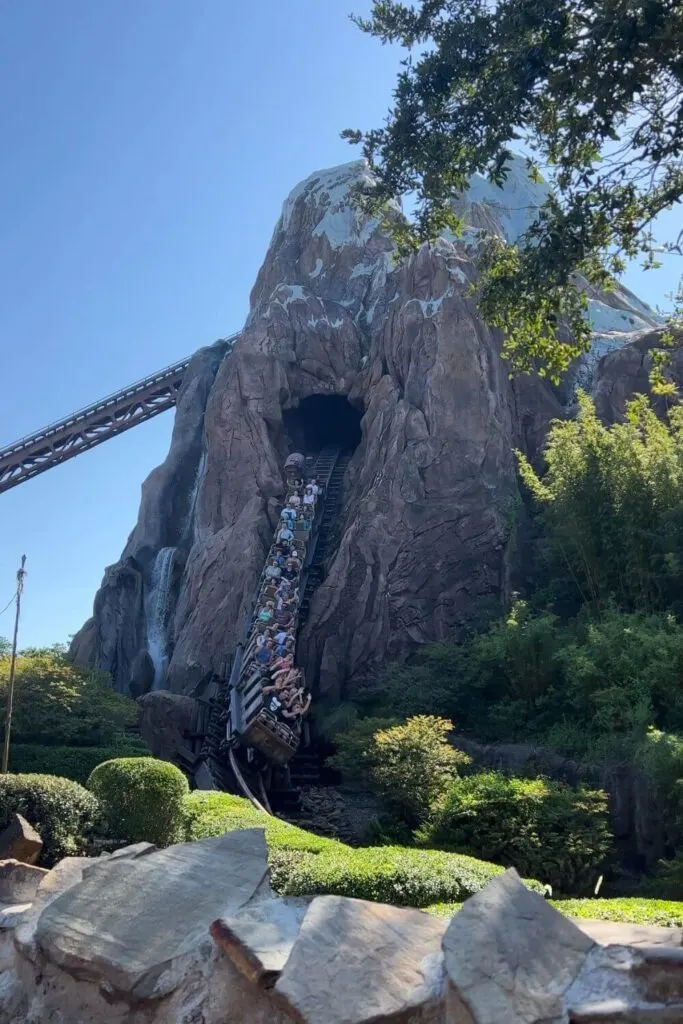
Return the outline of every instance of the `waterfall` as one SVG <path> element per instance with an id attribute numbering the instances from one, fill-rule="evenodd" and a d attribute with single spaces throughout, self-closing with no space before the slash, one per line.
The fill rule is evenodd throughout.
<path id="1" fill-rule="evenodd" d="M 188 513 L 183 532 L 184 538 L 189 538 L 192 544 L 196 539 L 195 512 L 199 492 L 204 476 L 206 457 L 206 452 L 203 450 L 199 460 L 196 474 L 188 504 Z"/>
<path id="2" fill-rule="evenodd" d="M 168 630 L 171 607 L 171 584 L 175 547 L 164 547 L 157 553 L 153 567 L 150 587 L 145 599 L 145 611 L 147 626 L 147 646 L 154 668 L 153 690 L 163 689 L 168 665 Z"/>

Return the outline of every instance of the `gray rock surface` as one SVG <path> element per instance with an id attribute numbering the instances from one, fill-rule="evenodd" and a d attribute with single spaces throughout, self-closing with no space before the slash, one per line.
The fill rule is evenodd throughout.
<path id="1" fill-rule="evenodd" d="M 452 920 L 442 941 L 448 980 L 448 1006 L 452 1021 L 465 1024 L 566 1024 L 564 994 L 580 972 L 587 954 L 594 944 L 592 939 L 547 904 L 541 896 L 526 889 L 513 869 L 509 869 L 468 900 Z"/>
<path id="2" fill-rule="evenodd" d="M 594 942 L 604 945 L 615 945 L 635 947 L 667 947 L 680 948 L 683 944 L 683 928 L 674 928 L 599 920 L 573 919 L 576 926 L 591 938 Z"/>
<path id="3" fill-rule="evenodd" d="M 272 986 L 285 966 L 299 932 L 310 901 L 299 898 L 266 897 L 265 899 L 252 901 L 236 916 L 216 920 L 211 926 L 211 934 L 218 946 L 227 954 L 238 969 L 251 981 L 267 986 Z"/>
<path id="4" fill-rule="evenodd" d="M 40 856 L 43 844 L 39 834 L 21 814 L 13 813 L 7 826 L 0 834 L 0 860 L 8 860 L 13 859 L 28 864 L 35 864 Z"/>
<path id="5" fill-rule="evenodd" d="M 139 698 L 140 714 L 139 724 L 141 737 L 154 756 L 172 760 L 179 754 L 185 753 L 188 749 L 187 734 L 194 731 L 197 713 L 197 701 L 192 697 L 161 690 L 148 693 Z"/>
<path id="6" fill-rule="evenodd" d="M 294 1019 L 309 1024 L 359 1024 L 388 1021 L 435 1023 L 443 1021 L 443 959 L 439 946 L 447 923 L 418 911 L 332 896 L 315 898 L 307 911 L 287 963 L 275 987 L 275 994 Z"/>
<path id="7" fill-rule="evenodd" d="M 0 922 L 0 1021 L 4 1024 L 170 1024 L 283 1024 L 290 1019 L 274 1006 L 269 997 L 247 981 L 211 939 L 208 928 L 216 913 L 231 916 L 255 895 L 260 902 L 268 895 L 266 853 L 263 830 L 247 830 L 155 852 L 142 843 L 124 849 L 109 858 L 68 858 L 45 875 L 32 906 Z"/>
<path id="8" fill-rule="evenodd" d="M 18 860 L 8 859 L 0 861 L 0 904 L 14 904 L 30 902 L 34 899 L 37 890 L 44 877 L 48 874 L 46 870 Z"/>
<path id="9" fill-rule="evenodd" d="M 32 903 L 5 908 L 0 914 L 0 1024 L 259 1024 L 419 1024 L 634 1024 L 683 1020 L 683 947 L 598 945 L 535 894 L 528 892 L 511 870 L 467 902 L 451 923 L 413 910 L 333 896 L 311 899 L 279 899 L 267 887 L 264 831 L 249 830 L 157 851 L 139 843 L 98 859 L 68 858 L 43 876 Z M 629 938 L 628 929 L 601 933 L 605 940 Z"/>
<path id="10" fill-rule="evenodd" d="M 123 998 L 134 1001 L 165 995 L 175 987 L 179 964 L 193 953 L 198 942 L 206 936 L 222 891 L 225 915 L 236 912 L 253 897 L 267 876 L 267 853 L 262 830 L 244 830 L 194 843 L 183 844 L 132 858 L 102 860 L 84 875 L 81 883 L 53 901 L 42 913 L 35 929 L 35 943 L 49 961 L 74 974 L 103 984 Z"/>

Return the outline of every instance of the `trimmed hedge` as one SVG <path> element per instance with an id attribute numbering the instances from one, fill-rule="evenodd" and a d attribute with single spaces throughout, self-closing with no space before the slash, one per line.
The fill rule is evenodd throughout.
<path id="1" fill-rule="evenodd" d="M 333 894 L 405 906 L 422 907 L 441 901 L 463 901 L 484 887 L 490 880 L 503 872 L 505 868 L 467 856 L 436 851 L 391 847 L 355 848 L 343 847 L 341 851 L 327 850 L 320 854 L 308 854 L 297 851 L 271 850 L 270 861 L 272 886 L 282 895 L 288 896 Z M 529 887 L 541 893 L 542 887 L 537 881 L 527 881 Z"/>
<path id="2" fill-rule="evenodd" d="M 419 840 L 426 845 L 463 852 L 514 867 L 522 874 L 537 877 L 563 893 L 574 893 L 593 885 L 603 867 L 612 847 L 606 796 L 603 792 L 580 788 L 575 790 L 563 783 L 542 779 L 511 778 L 495 772 L 482 772 L 453 781 L 449 789 L 444 804 L 419 834 Z"/>
<path id="3" fill-rule="evenodd" d="M 106 825 L 113 837 L 130 842 L 148 841 L 158 846 L 168 845 L 182 838 L 183 822 L 183 800 L 189 792 L 187 780 L 180 770 L 171 763 L 150 757 L 116 758 L 99 765 L 92 773 L 87 786 L 98 798 Z"/>
<path id="4" fill-rule="evenodd" d="M 295 850 L 316 853 L 335 847 L 347 849 L 345 845 L 335 840 L 321 837 L 274 817 L 266 816 L 254 808 L 246 799 L 225 793 L 193 791 L 184 799 L 184 817 L 185 839 L 197 840 L 235 830 L 253 828 L 264 828 L 269 849 Z"/>
<path id="5" fill-rule="evenodd" d="M 43 774 L 0 774 L 0 830 L 8 825 L 12 813 L 16 812 L 24 816 L 39 833 L 44 843 L 40 863 L 49 867 L 65 856 L 77 855 L 83 852 L 96 824 L 98 812 L 98 803 L 94 796 L 77 783 L 69 779 Z"/>
<path id="6" fill-rule="evenodd" d="M 262 827 L 266 833 L 273 888 L 282 895 L 312 895 L 335 894 L 402 905 L 421 907 L 440 901 L 463 900 L 485 886 L 489 880 L 505 870 L 499 866 L 458 854 L 397 847 L 352 848 L 338 841 L 319 837 L 275 818 L 268 817 L 257 811 L 244 799 L 226 794 L 192 793 L 185 801 L 185 818 L 187 839 L 198 839 L 236 829 Z M 526 884 L 538 891 L 543 891 L 540 883 L 533 881 Z"/>
<path id="7" fill-rule="evenodd" d="M 120 757 L 145 756 L 150 752 L 141 741 L 124 740 L 114 745 L 105 747 L 95 746 L 50 746 L 35 744 L 13 744 L 10 749 L 10 770 L 17 773 L 35 773 L 48 774 L 70 779 L 84 785 L 96 767 L 105 761 Z"/>

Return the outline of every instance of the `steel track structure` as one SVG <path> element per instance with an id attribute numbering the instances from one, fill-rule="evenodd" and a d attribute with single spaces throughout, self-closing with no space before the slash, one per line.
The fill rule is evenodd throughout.
<path id="1" fill-rule="evenodd" d="M 113 437 L 174 407 L 190 360 L 186 358 L 163 369 L 100 400 L 60 421 L 51 424 L 34 433 L 0 449 L 0 494 L 96 446 Z M 229 352 L 239 336 L 240 332 L 219 341 L 228 344 Z"/>

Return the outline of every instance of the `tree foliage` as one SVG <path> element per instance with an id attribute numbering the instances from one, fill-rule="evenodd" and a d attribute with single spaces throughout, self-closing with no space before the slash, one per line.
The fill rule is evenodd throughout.
<path id="1" fill-rule="evenodd" d="M 50 648 L 24 650 L 17 659 L 12 731 L 12 740 L 18 742 L 73 746 L 111 746 L 126 726 L 136 723 L 138 711 L 134 701 L 114 691 L 107 676 L 93 669 L 74 665 L 69 661 L 63 648 L 58 645 Z M 0 654 L 0 693 L 5 701 L 10 665 L 10 656 Z"/>
<path id="2" fill-rule="evenodd" d="M 484 741 L 535 743 L 568 756 L 591 760 L 632 755 L 644 743 L 650 725 L 672 732 L 683 731 L 683 628 L 671 614 L 624 613 L 609 605 L 599 616 L 583 614 L 567 624 L 548 612 L 537 613 L 519 600 L 505 618 L 493 623 L 485 633 L 472 635 L 460 641 L 426 647 L 415 664 L 392 667 L 374 700 L 383 704 L 386 713 L 416 714 L 434 697 L 433 711 L 457 721 L 461 731 Z"/>
<path id="3" fill-rule="evenodd" d="M 627 405 L 625 422 L 607 427 L 598 418 L 592 400 L 580 393 L 578 415 L 573 419 L 553 423 L 545 450 L 546 473 L 539 477 L 522 453 L 517 453 L 522 479 L 541 506 L 546 573 L 582 602 L 604 607 L 611 599 L 625 610 L 683 609 L 683 407 L 672 407 L 665 422 L 658 418 L 645 397 L 639 396 Z"/>
<path id="4" fill-rule="evenodd" d="M 450 787 L 443 805 L 421 832 L 422 840 L 438 847 L 479 856 L 507 866 L 515 866 L 520 873 L 532 875 L 565 893 L 574 893 L 594 884 L 612 845 L 606 796 L 603 792 L 582 788 L 575 790 L 564 784 L 540 778 L 532 779 L 509 778 L 496 772 L 483 772 L 456 780 Z"/>
<path id="5" fill-rule="evenodd" d="M 403 221 L 393 230 L 402 253 L 450 228 L 457 232 L 462 226 L 450 203 L 456 194 L 465 191 L 473 172 L 485 173 L 496 185 L 505 183 L 512 141 L 521 141 L 528 153 L 531 174 L 543 166 L 555 187 L 530 228 L 514 248 L 493 239 L 482 253 L 479 305 L 486 320 L 505 331 L 505 350 L 517 369 L 547 371 L 554 379 L 591 341 L 585 314 L 586 300 L 577 275 L 596 286 L 609 287 L 631 257 L 643 256 L 646 268 L 657 264 L 651 228 L 654 218 L 683 196 L 683 9 L 677 0 L 653 0 L 639 5 L 620 0 L 426 0 L 409 5 L 399 0 L 375 0 L 370 19 L 355 18 L 360 28 L 385 42 L 398 43 L 408 51 L 385 126 L 367 133 L 348 130 L 343 135 L 363 147 L 377 174 L 377 184 L 364 194 L 368 211 L 384 210 L 389 199 L 411 193 L 417 201 L 414 224 Z M 557 338 L 561 323 L 569 324 L 572 340 Z"/>
<path id="6" fill-rule="evenodd" d="M 456 775 L 458 767 L 470 762 L 467 756 L 450 745 L 448 737 L 454 727 L 451 722 L 435 715 L 417 714 L 401 724 L 391 719 L 367 718 L 356 721 L 347 732 L 336 736 L 337 752 L 329 761 L 348 778 L 366 782 L 373 787 L 387 802 L 392 811 L 411 828 L 426 818 Z"/>

